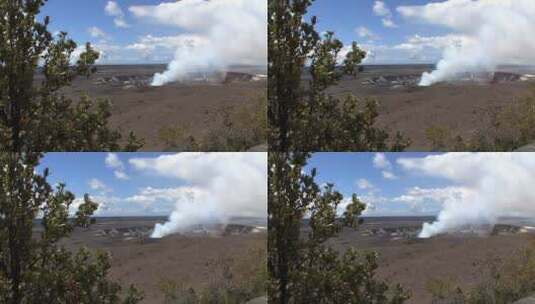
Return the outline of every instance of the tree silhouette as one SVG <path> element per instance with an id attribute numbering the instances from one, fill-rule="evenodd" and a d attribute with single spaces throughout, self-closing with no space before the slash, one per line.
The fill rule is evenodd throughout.
<path id="1" fill-rule="evenodd" d="M 354 193 L 341 218 L 337 217 L 337 210 L 344 197 L 335 190 L 333 183 L 322 187 L 318 186 L 314 180 L 317 172 L 314 168 L 310 174 L 304 173 L 304 168 L 310 155 L 306 153 L 275 153 L 269 154 L 268 221 L 268 268 L 271 282 L 269 293 L 270 303 L 304 303 L 401 304 L 410 296 L 398 285 L 390 289 L 386 283 L 375 278 L 375 272 L 378 267 L 376 252 L 362 253 L 352 248 L 341 254 L 324 243 L 329 239 L 336 236 L 343 226 L 357 227 L 360 222 L 359 217 L 365 206 Z M 307 235 L 300 229 L 306 222 L 310 228 Z"/>
<path id="2" fill-rule="evenodd" d="M 85 151 L 136 150 L 141 147 L 141 143 L 131 132 L 124 147 L 120 145 L 121 136 L 118 131 L 108 129 L 107 122 L 110 116 L 110 102 L 103 100 L 94 102 L 87 96 L 81 96 L 81 100 L 75 103 L 63 93 L 62 88 L 69 85 L 78 76 L 88 77 L 95 71 L 94 64 L 100 55 L 88 43 L 74 65 L 70 64 L 78 45 L 63 32 L 54 37 L 47 29 L 50 22 L 49 17 L 45 17 L 42 23 L 37 21 L 37 17 L 46 0 L 0 0 L 0 144 L 3 151 Z M 36 71 L 43 75 L 42 79 L 35 78 Z"/>
<path id="3" fill-rule="evenodd" d="M 394 139 L 390 140 L 387 132 L 374 126 L 378 114 L 376 101 L 369 99 L 364 101 L 350 95 L 341 100 L 326 93 L 326 89 L 334 85 L 345 75 L 355 76 L 358 70 L 358 66 L 367 54 L 354 43 L 346 54 L 341 68 L 338 64 L 342 55 L 343 45 L 341 41 L 335 38 L 333 32 L 326 32 L 322 38 L 315 30 L 317 20 L 314 16 L 309 23 L 304 21 L 307 10 L 314 0 L 269 0 L 268 33 L 268 70 L 269 74 L 268 95 L 268 117 L 271 129 L 269 141 L 272 151 L 401 151 L 409 145 L 409 141 L 397 133 Z M 303 79 L 303 74 L 310 74 L 310 79 L 306 83 Z"/>
<path id="4" fill-rule="evenodd" d="M 132 287 L 123 294 L 120 285 L 107 279 L 107 274 L 111 266 L 107 254 L 99 252 L 94 256 L 86 249 L 81 249 L 75 254 L 58 244 L 61 239 L 69 236 L 75 227 L 87 227 L 90 223 L 90 217 L 98 206 L 86 195 L 78 207 L 73 220 L 68 211 L 74 209 L 75 196 L 65 189 L 65 184 L 60 184 L 54 189 L 47 181 L 48 169 L 41 175 L 35 172 L 41 153 L 25 153 L 1 152 L 0 157 L 0 303 L 12 304 L 31 303 L 80 303 L 89 304 L 120 303 L 131 304 L 139 302 L 142 298 L 140 292 Z M 40 225 L 42 229 L 33 229 Z"/>

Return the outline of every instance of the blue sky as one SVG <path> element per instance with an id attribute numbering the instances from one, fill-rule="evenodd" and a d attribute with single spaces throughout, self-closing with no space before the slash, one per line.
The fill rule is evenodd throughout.
<path id="1" fill-rule="evenodd" d="M 336 189 L 342 193 L 346 198 L 350 198 L 353 193 L 357 194 L 360 199 L 372 206 L 365 214 L 370 216 L 423 215 L 437 215 L 442 208 L 442 203 L 449 193 L 449 189 L 457 185 L 442 177 L 432 177 L 422 174 L 416 170 L 403 168 L 397 161 L 401 159 L 412 159 L 421 160 L 433 155 L 441 155 L 434 153 L 315 153 L 308 162 L 307 173 L 312 168 L 317 168 L 317 180 L 318 184 L 329 183 L 334 183 Z"/>
<path id="2" fill-rule="evenodd" d="M 189 63 L 180 62 L 188 55 L 197 54 L 199 62 L 205 62 L 212 58 L 216 58 L 219 64 L 259 64 L 264 65 L 266 61 L 267 45 L 266 38 L 267 22 L 266 18 L 267 2 L 260 0 L 237 1 L 157 0 L 56 0 L 46 2 L 39 16 L 41 20 L 46 16 L 51 17 L 50 32 L 66 31 L 81 46 L 90 41 L 101 54 L 98 64 L 169 63 L 174 60 L 185 66 Z M 75 62 L 82 48 L 75 52 L 71 61 Z"/>
<path id="3" fill-rule="evenodd" d="M 136 203 L 125 202 L 126 198 L 133 197 L 141 191 L 149 187 L 156 189 L 178 187 L 187 184 L 183 181 L 174 179 L 149 172 L 137 170 L 127 161 L 137 158 L 155 158 L 166 153 L 115 153 L 118 161 L 115 165 L 107 164 L 106 159 L 110 155 L 107 153 L 46 153 L 37 171 L 42 172 L 43 168 L 50 168 L 49 184 L 65 183 L 68 190 L 74 193 L 77 198 L 82 198 L 86 192 L 100 202 L 116 204 L 115 208 L 104 211 L 102 215 L 114 216 L 119 215 L 167 215 L 172 207 L 172 202 L 162 201 L 163 209 L 145 209 Z M 115 175 L 117 171 L 125 173 L 119 178 Z"/>
<path id="4" fill-rule="evenodd" d="M 100 205 L 95 215 L 102 216 L 167 216 L 174 212 L 186 212 L 189 217 L 205 218 L 207 213 L 212 217 L 225 218 L 235 216 L 249 216 L 263 218 L 267 217 L 267 153 L 46 153 L 37 170 L 41 174 L 45 167 L 50 169 L 49 184 L 65 183 L 68 190 L 74 193 L 77 198 L 70 211 L 73 215 L 86 192 Z M 232 191 L 227 191 L 232 186 Z"/>
<path id="5" fill-rule="evenodd" d="M 370 207 L 363 214 L 367 216 L 414 216 L 437 215 L 435 222 L 423 225 L 422 236 L 428 237 L 438 233 L 460 230 L 467 225 L 488 224 L 498 223 L 505 218 L 514 217 L 526 218 L 529 224 L 535 217 L 535 193 L 531 190 L 535 180 L 535 153 L 343 153 L 317 153 L 312 156 L 305 171 L 309 171 L 315 167 L 318 173 L 317 182 L 321 184 L 331 182 L 346 197 L 338 211 L 341 215 L 353 192 Z"/>
<path id="6" fill-rule="evenodd" d="M 63 0 L 55 0 L 53 1 L 48 1 L 42 9 L 41 16 L 51 16 L 50 32 L 65 31 L 79 43 L 89 42 L 98 43 L 98 39 L 90 35 L 89 28 L 96 26 L 111 37 L 113 41 L 119 44 L 128 44 L 133 43 L 140 37 L 151 34 L 155 36 L 176 34 L 182 31 L 176 28 L 159 25 L 146 21 L 137 18 L 127 11 L 129 7 L 143 5 L 157 5 L 163 1 L 157 0 L 128 0 L 116 1 L 125 14 L 124 18 L 129 27 L 117 27 L 114 23 L 115 17 L 106 14 L 105 10 L 108 0 L 79 0 L 75 1 Z"/>
<path id="7" fill-rule="evenodd" d="M 434 24 L 428 20 L 424 21 L 413 17 L 403 16 L 397 9 L 404 6 L 417 7 L 422 7 L 435 2 L 448 2 L 444 0 L 437 1 L 423 0 L 388 0 L 384 1 L 366 0 L 316 0 L 310 8 L 308 16 L 318 16 L 318 28 L 319 32 L 328 31 L 334 31 L 337 37 L 347 44 L 355 41 L 365 49 L 373 54 L 365 62 L 370 64 L 397 63 L 435 63 L 440 59 L 445 48 L 459 42 L 461 38 L 456 36 L 450 29 Z"/>
<path id="8" fill-rule="evenodd" d="M 47 2 L 42 9 L 40 17 L 48 16 L 52 19 L 49 29 L 52 33 L 64 31 L 81 46 L 90 41 L 102 54 L 99 64 L 134 63 L 167 63 L 173 58 L 174 48 L 170 45 L 159 45 L 153 43 L 154 49 L 145 52 L 129 48 L 137 43 L 144 43 L 146 47 L 151 47 L 148 41 L 142 42 L 145 37 L 174 37 L 183 33 L 183 30 L 175 26 L 167 25 L 136 16 L 128 9 L 132 7 L 139 6 L 153 7 L 163 2 L 159 0 L 125 0 L 119 1 L 97 0 L 56 0 Z M 106 9 L 109 1 L 115 3 L 114 10 Z M 117 20 L 123 21 L 119 25 L 115 24 Z"/>
<path id="9" fill-rule="evenodd" d="M 149 186 L 154 187 L 167 187 L 181 185 L 175 181 L 162 177 L 137 171 L 132 167 L 128 165 L 128 160 L 135 158 L 152 158 L 162 155 L 167 155 L 164 153 L 116 153 L 117 157 L 123 164 L 125 168 L 124 171 L 129 179 L 119 179 L 114 174 L 115 170 L 105 164 L 105 160 L 109 153 L 47 153 L 41 162 L 40 168 L 48 167 L 50 171 L 49 183 L 54 184 L 60 182 L 65 182 L 69 190 L 75 193 L 79 196 L 85 193 L 97 193 L 89 186 L 91 179 L 98 179 L 111 188 L 115 194 L 123 196 L 135 193 L 138 188 Z"/>

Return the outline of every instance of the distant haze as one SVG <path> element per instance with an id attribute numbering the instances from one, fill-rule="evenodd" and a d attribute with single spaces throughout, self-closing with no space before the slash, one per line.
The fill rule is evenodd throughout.
<path id="1" fill-rule="evenodd" d="M 182 1 L 163 3 L 157 6 L 140 6 L 131 8 L 130 11 L 139 18 L 148 18 L 157 23 L 180 28 L 184 33 L 175 40 L 177 46 L 173 60 L 169 64 L 164 72 L 155 74 L 152 82 L 152 86 L 160 86 L 173 81 L 181 81 L 187 79 L 189 74 L 199 72 L 224 71 L 229 65 L 236 64 L 261 65 L 267 64 L 267 2 L 263 0 L 214 0 L 210 1 L 198 0 L 182 0 Z"/>
<path id="2" fill-rule="evenodd" d="M 459 73 L 468 72 L 494 72 L 499 64 L 535 64 L 535 40 L 531 38 L 535 28 L 535 0 L 502 0 L 496 1 L 448 0 L 419 6 L 402 6 L 397 8 L 398 12 L 407 19 L 413 20 L 443 27 L 452 30 L 451 45 L 444 50 L 442 58 L 437 64 L 437 68 L 431 73 L 423 73 L 420 86 L 428 86 L 437 82 L 455 79 Z"/>
<path id="3" fill-rule="evenodd" d="M 502 217 L 524 217 L 535 218 L 535 193 L 531 188 L 535 183 L 535 155 L 531 153 L 447 153 L 449 154 L 427 156 L 423 158 L 402 158 L 397 161 L 404 169 L 422 173 L 428 176 L 442 178 L 448 180 L 454 184 L 450 189 L 448 196 L 443 199 L 441 209 L 435 221 L 423 225 L 420 237 L 425 238 L 438 234 L 456 231 L 467 225 L 495 224 Z"/>
<path id="4" fill-rule="evenodd" d="M 239 217 L 246 217 L 267 218 L 267 153 L 250 153 L 183 153 L 161 156 L 157 159 L 141 159 L 131 160 L 131 163 L 139 169 L 145 169 L 165 172 L 171 177 L 180 179 L 187 184 L 173 190 L 173 195 L 176 199 L 173 210 L 164 224 L 156 224 L 151 238 L 160 238 L 173 233 L 181 232 L 193 225 L 217 223 L 226 223 L 229 219 Z M 170 167 L 176 169 L 171 172 L 167 172 Z"/>

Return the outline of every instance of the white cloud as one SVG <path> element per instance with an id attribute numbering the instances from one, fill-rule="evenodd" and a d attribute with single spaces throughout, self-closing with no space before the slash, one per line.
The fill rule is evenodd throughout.
<path id="1" fill-rule="evenodd" d="M 445 49 L 435 71 L 423 75 L 421 85 L 428 85 L 441 81 L 454 79 L 461 72 L 493 71 L 501 64 L 532 64 L 535 60 L 535 41 L 531 39 L 531 35 L 535 29 L 535 1 L 529 0 L 502 0 L 496 1 L 448 0 L 417 6 L 401 6 L 396 9 L 404 17 L 411 20 L 448 29 L 457 35 L 467 37 L 464 43 Z"/>
<path id="2" fill-rule="evenodd" d="M 107 61 L 108 59 L 108 53 L 111 49 L 108 46 L 107 42 L 103 39 L 99 43 L 90 45 L 92 48 L 99 53 L 99 57 L 97 61 L 96 62 L 97 64 L 101 64 Z M 70 64 L 72 65 L 76 64 L 80 57 L 80 55 L 86 51 L 86 47 L 84 43 L 83 45 L 78 45 L 75 49 L 71 55 L 70 60 Z"/>
<path id="3" fill-rule="evenodd" d="M 383 153 L 377 153 L 374 155 L 373 162 L 374 167 L 382 169 L 388 169 L 392 167 L 392 166 L 389 160 L 387 159 L 385 154 Z"/>
<path id="4" fill-rule="evenodd" d="M 382 174 L 385 179 L 397 179 L 397 176 L 393 173 L 392 168 L 393 170 L 392 165 L 390 161 L 389 161 L 384 153 L 376 153 L 374 156 L 373 160 L 373 164 L 375 168 L 382 169 Z"/>
<path id="5" fill-rule="evenodd" d="M 389 179 L 392 180 L 397 179 L 397 177 L 393 172 L 389 171 L 385 171 L 387 170 L 383 171 L 382 170 L 382 174 L 385 179 Z"/>
<path id="6" fill-rule="evenodd" d="M 359 37 L 371 40 L 377 40 L 381 38 L 378 36 L 370 30 L 367 28 L 362 26 L 357 28 L 356 27 L 355 31 L 359 36 Z"/>
<path id="7" fill-rule="evenodd" d="M 88 28 L 88 31 L 90 35 L 94 38 L 97 38 L 106 39 L 108 36 L 104 31 L 99 28 L 95 26 Z"/>
<path id="8" fill-rule="evenodd" d="M 113 169 L 115 177 L 119 179 L 125 180 L 129 179 L 129 177 L 126 173 L 125 171 L 125 167 L 122 161 L 121 161 L 116 153 L 108 153 L 105 159 L 105 163 L 107 167 Z"/>
<path id="9" fill-rule="evenodd" d="M 500 217 L 510 216 L 535 217 L 535 193 L 530 189 L 535 182 L 535 155 L 531 153 L 449 153 L 440 155 L 434 155 L 421 158 L 404 158 L 398 159 L 399 165 L 406 170 L 428 176 L 446 179 L 453 183 L 453 188 L 434 193 L 435 197 L 442 200 L 442 208 L 435 223 L 424 225 L 421 237 L 427 237 L 440 233 L 462 229 L 465 225 L 493 224 L 497 222 Z"/>
<path id="10" fill-rule="evenodd" d="M 105 163 L 107 167 L 115 169 L 124 169 L 124 165 L 122 161 L 121 161 L 116 153 L 108 153 L 105 159 Z"/>
<path id="11" fill-rule="evenodd" d="M 206 43 L 183 46 L 177 46 L 175 50 L 175 59 L 170 63 L 166 72 L 155 75 L 153 85 L 162 85 L 168 82 L 186 79 L 190 72 L 200 69 L 208 70 L 219 69 L 224 69 L 231 65 L 237 64 L 266 65 L 267 61 L 267 2 L 263 0 L 215 0 L 211 1 L 197 0 L 183 0 L 181 1 L 160 3 L 159 5 L 132 6 L 128 9 L 134 16 L 147 22 L 151 22 L 179 28 L 185 35 L 197 37 Z"/>
<path id="12" fill-rule="evenodd" d="M 88 183 L 89 187 L 93 190 L 104 192 L 110 192 L 113 190 L 105 184 L 105 183 L 100 180 L 96 178 L 92 178 Z"/>
<path id="13" fill-rule="evenodd" d="M 366 179 L 364 178 L 360 178 L 362 179 L 357 180 L 356 185 L 357 183 L 358 188 L 362 189 L 363 190 L 375 189 L 374 185 Z"/>
<path id="14" fill-rule="evenodd" d="M 123 171 L 117 170 L 115 171 L 114 172 L 114 176 L 119 179 L 124 180 L 128 180 L 129 178 L 129 176 Z"/>
<path id="15" fill-rule="evenodd" d="M 405 194 L 399 196 L 392 199 L 393 202 L 401 202 L 407 204 L 412 211 L 423 213 L 421 212 L 425 210 L 429 210 L 429 213 L 437 213 L 440 209 L 445 201 L 451 198 L 461 199 L 463 197 L 467 195 L 466 189 L 461 187 L 451 186 L 440 188 L 421 188 L 416 186 L 407 190 Z"/>
<path id="16" fill-rule="evenodd" d="M 225 221 L 234 216 L 250 216 L 263 218 L 267 217 L 267 153 L 179 153 L 170 155 L 164 155 L 154 158 L 133 158 L 128 161 L 135 169 L 143 172 L 180 180 L 184 185 L 180 187 L 165 191 L 167 196 L 170 192 L 176 195 L 174 208 L 167 223 L 155 227 L 154 237 L 161 237 L 171 233 L 178 232 L 190 225 L 201 224 L 212 221 Z M 135 200 L 148 202 L 147 197 L 157 197 L 160 192 L 147 191 Z"/>
<path id="17" fill-rule="evenodd" d="M 128 28 L 130 26 L 123 18 L 119 18 L 119 17 L 114 19 L 114 23 L 117 27 L 124 28 Z"/>
<path id="18" fill-rule="evenodd" d="M 208 42 L 204 38 L 199 36 L 182 34 L 183 35 L 169 36 L 157 36 L 147 35 L 139 38 L 137 42 L 127 45 L 125 49 L 133 50 L 141 54 L 146 59 L 154 60 L 156 58 L 166 57 L 168 60 L 172 59 L 176 49 L 181 49 L 186 48 L 192 49 L 203 46 L 208 46 Z"/>
<path id="19" fill-rule="evenodd" d="M 105 7 L 105 11 L 108 15 L 113 16 L 124 16 L 124 14 L 122 10 L 118 4 L 114 1 L 108 1 Z"/>
<path id="20" fill-rule="evenodd" d="M 392 13 L 388 6 L 382 1 L 375 1 L 373 8 L 373 11 L 375 15 L 382 17 L 382 22 L 384 26 L 389 28 L 393 28 L 397 27 L 397 26 L 392 19 Z"/>
<path id="21" fill-rule="evenodd" d="M 392 21 L 394 20 L 385 18 L 383 19 L 382 20 L 383 26 L 390 28 L 395 28 L 398 26 Z"/>
<path id="22" fill-rule="evenodd" d="M 107 15 L 114 17 L 114 23 L 116 26 L 121 28 L 125 28 L 129 27 L 129 25 L 125 20 L 124 18 L 125 16 L 123 11 L 116 1 L 108 1 L 105 7 L 105 11 Z"/>

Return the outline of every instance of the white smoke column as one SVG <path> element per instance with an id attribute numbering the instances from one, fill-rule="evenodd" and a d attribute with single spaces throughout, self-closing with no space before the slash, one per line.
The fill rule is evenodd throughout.
<path id="1" fill-rule="evenodd" d="M 430 176 L 449 180 L 459 191 L 453 191 L 451 197 L 445 199 L 441 210 L 435 222 L 424 224 L 419 237 L 426 238 L 437 234 L 458 231 L 469 225 L 495 224 L 500 217 L 509 216 L 535 217 L 535 192 L 532 187 L 535 183 L 535 153 L 449 153 L 445 154 L 428 156 L 423 158 L 401 158 L 397 161 L 404 169 Z"/>
<path id="2" fill-rule="evenodd" d="M 532 39 L 532 34 L 535 30 L 535 1 L 531 0 L 449 0 L 441 2 L 435 2 L 420 6 L 402 6 L 397 8 L 398 12 L 407 19 L 416 20 L 433 25 L 437 25 L 451 30 L 456 34 L 463 37 L 461 45 L 446 48 L 441 59 L 432 73 L 423 73 L 420 86 L 428 86 L 438 82 L 456 79 L 460 73 L 473 72 L 493 72 L 500 64 L 527 64 L 532 65 L 535 61 L 535 39 Z"/>
<path id="3" fill-rule="evenodd" d="M 267 217 L 267 153 L 179 153 L 170 155 L 165 155 L 154 158 L 135 158 L 128 161 L 136 169 L 179 180 L 184 185 L 178 188 L 180 195 L 166 223 L 162 224 L 157 224 L 151 237 L 160 238 L 170 234 L 183 231 L 193 225 L 215 223 L 226 223 L 230 218 L 239 216 L 265 218 Z"/>
<path id="4" fill-rule="evenodd" d="M 169 64 L 165 72 L 154 75 L 152 86 L 159 86 L 175 81 L 185 79 L 191 72 L 210 72 L 224 69 L 231 65 L 237 64 L 260 65 L 265 66 L 267 62 L 267 0 L 182 0 L 181 1 L 162 3 L 155 6 L 134 6 L 129 9 L 136 17 L 148 19 L 153 22 L 176 27 L 189 36 L 195 35 L 203 42 L 187 47 L 177 48 L 174 60 Z"/>

